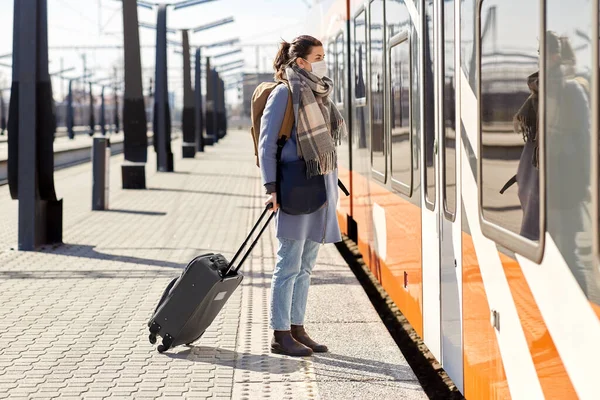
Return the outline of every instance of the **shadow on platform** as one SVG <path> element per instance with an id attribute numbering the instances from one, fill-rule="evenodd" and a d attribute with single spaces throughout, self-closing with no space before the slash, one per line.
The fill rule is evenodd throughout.
<path id="1" fill-rule="evenodd" d="M 268 354 L 261 354 L 241 353 L 234 351 L 218 348 L 196 345 L 182 346 L 182 351 L 175 348 L 164 354 L 170 358 L 177 359 L 186 359 L 193 362 L 202 362 L 207 364 L 216 365 L 263 373 L 278 373 L 284 374 L 295 373 L 308 363 L 301 358 L 288 358 L 278 357 Z"/>
<path id="2" fill-rule="evenodd" d="M 139 215 L 152 216 L 164 216 L 168 214 L 165 212 L 146 211 L 136 210 L 114 209 L 109 209 L 107 210 L 102 210 L 106 212 L 118 213 L 122 213 Z"/>
<path id="3" fill-rule="evenodd" d="M 185 189 L 169 188 L 149 188 L 146 190 L 153 191 L 165 191 L 172 192 L 189 193 L 207 195 L 227 196 L 231 197 L 252 198 L 264 198 L 264 196 L 249 195 L 245 194 L 230 193 L 224 192 L 202 191 Z"/>
<path id="4" fill-rule="evenodd" d="M 409 383 L 414 383 L 416 389 L 420 387 L 419 382 L 413 378 L 403 379 L 399 377 L 412 375 L 412 369 L 407 365 L 400 365 L 373 360 L 347 356 L 333 353 L 317 353 L 309 358 L 298 358 L 274 355 L 270 353 L 254 354 L 245 352 L 241 353 L 225 349 L 197 345 L 193 345 L 178 351 L 178 347 L 168 352 L 163 354 L 172 359 L 185 359 L 189 361 L 217 365 L 260 373 L 279 374 L 288 374 L 296 372 L 307 366 L 308 362 L 312 363 L 317 375 L 317 380 L 326 381 L 405 381 Z"/>
<path id="5" fill-rule="evenodd" d="M 212 173 L 194 172 L 190 171 L 176 171 L 171 173 L 183 175 L 187 175 L 202 176 L 211 178 L 215 177 L 236 178 L 244 179 L 257 180 L 262 179 L 257 175 L 240 175 L 232 174 Z"/>

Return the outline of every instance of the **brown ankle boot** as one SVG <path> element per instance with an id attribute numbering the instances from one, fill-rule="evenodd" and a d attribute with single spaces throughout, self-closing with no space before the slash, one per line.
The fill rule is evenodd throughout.
<path id="1" fill-rule="evenodd" d="M 295 340 L 292 336 L 290 331 L 274 331 L 274 335 L 271 344 L 271 352 L 281 354 L 292 356 L 310 356 L 314 353 L 310 348 Z"/>
<path id="2" fill-rule="evenodd" d="M 294 339 L 306 346 L 310 348 L 315 352 L 327 352 L 328 350 L 327 346 L 317 343 L 309 337 L 307 333 L 302 325 L 291 325 L 291 334 Z"/>

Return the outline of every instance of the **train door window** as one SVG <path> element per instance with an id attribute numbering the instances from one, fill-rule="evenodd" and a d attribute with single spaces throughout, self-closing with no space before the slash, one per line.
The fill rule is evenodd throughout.
<path id="1" fill-rule="evenodd" d="M 391 153 L 391 170 L 392 184 L 396 189 L 410 197 L 412 193 L 412 154 L 411 105 L 411 44 L 408 32 L 404 31 L 393 37 L 390 43 L 390 95 Z"/>
<path id="2" fill-rule="evenodd" d="M 366 76 L 367 72 L 366 27 L 366 13 L 363 9 L 355 18 L 354 23 L 354 103 L 355 110 L 352 114 L 354 119 L 352 124 L 353 134 L 353 146 L 359 149 L 367 149 L 366 122 L 367 111 L 366 106 Z"/>
<path id="3" fill-rule="evenodd" d="M 480 79 L 478 96 L 480 116 L 479 139 L 479 169 L 478 184 L 483 233 L 505 247 L 534 259 L 541 256 L 539 242 L 544 235 L 540 235 L 544 197 L 540 189 L 540 160 L 543 150 L 539 145 L 543 125 L 539 124 L 538 107 L 540 88 L 537 74 L 540 24 L 540 0 L 484 0 L 478 16 L 478 67 Z M 516 6 L 519 10 L 518 14 L 513 11 Z"/>
<path id="4" fill-rule="evenodd" d="M 411 56 L 413 43 L 410 34 L 412 26 L 408 10 L 405 2 L 387 1 L 386 6 L 387 35 L 389 44 L 388 71 L 390 83 L 388 107 L 390 118 L 390 150 L 392 187 L 407 196 L 412 197 L 413 179 L 413 152 L 412 105 L 412 67 L 414 60 Z"/>
<path id="5" fill-rule="evenodd" d="M 435 136 L 434 76 L 434 70 L 433 57 L 435 52 L 434 29 L 433 0 L 426 0 L 425 5 L 425 25 L 423 29 L 424 35 L 424 140 L 425 152 L 424 156 L 425 164 L 425 202 L 428 209 L 433 210 L 435 206 L 436 196 L 436 189 Z"/>
<path id="6" fill-rule="evenodd" d="M 443 68 L 444 72 L 443 91 L 443 127 L 444 131 L 442 137 L 442 150 L 443 164 L 442 185 L 444 204 L 444 213 L 446 218 L 453 221 L 456 210 L 456 117 L 455 109 L 456 97 L 455 61 L 454 20 L 454 0 L 443 2 L 442 14 L 443 22 L 443 29 L 441 42 L 443 43 Z"/>
<path id="7" fill-rule="evenodd" d="M 386 148 L 384 128 L 384 96 L 385 90 L 384 67 L 384 0 L 372 0 L 369 5 L 370 24 L 369 29 L 370 33 L 369 50 L 370 74 L 370 95 L 371 139 L 370 143 L 371 147 L 371 164 L 375 177 L 385 182 L 386 172 Z"/>
<path id="8" fill-rule="evenodd" d="M 342 107 L 344 102 L 345 84 L 345 60 L 344 56 L 345 52 L 344 36 L 343 33 L 339 33 L 336 39 L 336 75 L 337 79 L 334 83 L 334 89 L 336 92 L 335 98 L 337 103 L 341 103 Z"/>

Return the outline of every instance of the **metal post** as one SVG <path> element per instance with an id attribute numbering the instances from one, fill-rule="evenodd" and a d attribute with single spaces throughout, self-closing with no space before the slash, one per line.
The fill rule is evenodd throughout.
<path id="1" fill-rule="evenodd" d="M 94 100 L 92 88 L 92 84 L 90 81 L 89 86 L 89 99 L 90 105 L 89 112 L 90 110 L 89 123 L 90 128 L 89 135 L 92 136 L 95 132 L 95 125 L 94 104 Z"/>
<path id="2" fill-rule="evenodd" d="M 211 78 L 212 93 L 213 109 L 212 120 L 213 118 L 213 131 L 214 141 L 216 144 L 219 140 L 219 129 L 218 114 L 219 102 L 218 97 L 219 99 L 218 90 L 219 85 L 218 82 L 218 74 L 216 70 L 212 68 L 211 73 L 212 77 Z"/>
<path id="3" fill-rule="evenodd" d="M 21 47 L 20 40 L 20 24 L 19 26 L 21 3 L 19 0 L 14 0 L 13 15 L 13 45 L 12 80 L 9 104 L 9 114 L 7 124 L 8 154 L 7 167 L 8 180 L 11 197 L 14 201 L 18 199 L 19 166 L 18 162 L 19 150 L 19 103 L 20 59 L 20 51 Z"/>
<path id="4" fill-rule="evenodd" d="M 213 76 L 212 71 L 210 64 L 210 57 L 206 57 L 206 62 L 206 121 L 206 136 L 205 145 L 213 145 L 215 141 L 215 109 Z"/>
<path id="5" fill-rule="evenodd" d="M 156 144 L 157 157 L 158 161 L 157 166 L 158 171 L 167 172 L 174 171 L 171 164 L 172 156 L 170 153 L 169 120 L 167 122 L 169 111 L 168 95 L 169 91 L 167 79 L 167 4 L 162 4 L 158 6 L 158 11 L 156 27 L 156 72 L 154 96 L 154 107 L 156 126 L 156 130 L 154 133 L 157 137 Z"/>
<path id="6" fill-rule="evenodd" d="M 53 111 L 52 94 L 48 65 L 47 10 L 46 0 L 14 0 L 14 48 L 18 50 L 13 52 L 13 89 L 16 89 L 11 99 L 9 125 L 9 135 L 19 146 L 9 143 L 9 164 L 13 169 L 9 171 L 9 184 L 13 198 L 19 198 L 19 216 L 18 249 L 23 250 L 34 250 L 38 245 L 62 242 L 62 200 L 57 200 L 53 180 L 54 165 L 53 152 L 53 138 L 55 123 Z"/>
<path id="7" fill-rule="evenodd" d="M 83 73 L 81 77 L 81 81 L 84 92 L 85 90 L 85 86 L 86 82 L 85 78 L 87 73 L 86 62 L 86 57 L 85 53 L 81 55 L 83 66 Z"/>
<path id="8" fill-rule="evenodd" d="M 195 102 L 195 117 L 196 121 L 195 128 L 195 137 L 196 141 L 197 151 L 202 152 L 204 151 L 204 139 L 203 135 L 204 127 L 204 119 L 202 102 L 201 77 L 201 49 L 197 47 L 195 55 Z"/>
<path id="9" fill-rule="evenodd" d="M 102 86 L 101 93 L 101 99 L 100 118 L 101 132 L 103 136 L 106 136 L 106 129 L 105 108 L 105 95 L 104 97 L 105 86 Z"/>
<path id="10" fill-rule="evenodd" d="M 225 82 L 219 77 L 219 110 L 220 108 L 219 116 L 220 120 L 219 124 L 220 132 L 219 130 L 220 138 L 224 138 L 226 135 L 226 114 L 225 91 Z"/>
<path id="11" fill-rule="evenodd" d="M 221 82 L 222 88 L 221 86 L 222 94 L 222 102 L 223 122 L 223 136 L 227 136 L 227 111 L 225 93 L 225 89 L 226 89 L 224 80 L 221 80 Z"/>
<path id="12" fill-rule="evenodd" d="M 109 138 L 95 136 L 93 140 L 92 157 L 93 176 L 92 197 L 92 210 L 104 210 L 108 209 L 109 189 L 109 177 L 110 153 L 111 155 Z"/>
<path id="13" fill-rule="evenodd" d="M 69 80 L 68 86 L 67 107 L 67 127 L 68 135 L 69 139 L 74 139 L 74 131 L 73 127 L 74 123 L 73 100 L 73 96 L 72 85 L 73 81 Z"/>
<path id="14" fill-rule="evenodd" d="M 216 113 L 215 111 L 216 119 L 216 132 L 217 140 L 223 139 L 223 135 L 222 112 L 223 114 L 222 105 L 222 97 L 221 86 L 222 82 L 217 72 L 215 71 L 216 80 L 215 78 L 216 88 L 215 92 L 216 94 Z"/>
<path id="15" fill-rule="evenodd" d="M 136 0 L 123 0 L 124 47 L 124 78 L 125 82 L 123 111 L 124 149 L 125 162 L 121 165 L 123 189 L 146 189 L 145 170 L 145 165 L 147 161 L 147 149 L 148 145 L 147 134 L 147 122 L 142 83 L 142 76 L 137 5 Z M 115 90 L 115 125 L 118 133 L 118 97 Z"/>
<path id="16" fill-rule="evenodd" d="M 182 123 L 183 137 L 182 152 L 183 158 L 194 158 L 196 152 L 194 110 L 194 96 L 191 83 L 191 71 L 190 52 L 189 37 L 187 29 L 182 31 L 183 55 L 183 103 Z"/>
<path id="17" fill-rule="evenodd" d="M 118 68 L 114 67 L 114 79 L 115 77 L 114 86 L 114 106 L 113 121 L 115 128 L 115 133 L 118 134 L 120 130 L 119 121 L 119 111 L 118 90 L 118 80 L 117 69 Z"/>
<path id="18" fill-rule="evenodd" d="M 41 234 L 41 243 L 62 243 L 62 200 L 57 199 L 54 183 L 54 154 L 53 143 L 56 130 L 55 104 L 52 92 L 52 86 L 48 66 L 49 62 L 48 51 L 47 0 L 38 0 L 39 11 L 38 20 L 38 36 L 37 85 L 38 89 L 37 94 L 38 107 L 37 112 L 37 125 L 38 191 L 42 201 L 41 207 L 43 211 L 41 217 L 44 230 Z"/>
<path id="19" fill-rule="evenodd" d="M 6 109 L 5 105 L 4 98 L 1 92 L 0 93 L 0 135 L 4 135 L 5 134 L 6 126 Z"/>
<path id="20" fill-rule="evenodd" d="M 81 90 L 82 94 L 82 98 L 85 98 L 86 92 L 86 79 L 87 73 L 86 58 L 86 54 L 82 54 L 83 66 L 82 85 Z M 80 101 L 80 107 L 81 125 L 85 125 L 84 118 L 85 114 L 84 111 L 85 111 L 84 107 L 81 107 L 82 105 Z"/>
<path id="21" fill-rule="evenodd" d="M 37 118 L 31 116 L 37 116 L 36 83 L 38 32 L 38 25 L 37 16 L 39 9 L 37 0 L 15 0 L 15 9 L 20 1 L 23 12 L 19 12 L 18 19 L 14 21 L 19 30 L 19 53 L 18 57 L 20 61 L 18 71 L 19 76 L 18 115 L 18 139 L 19 143 L 18 160 L 18 197 L 19 203 L 18 228 L 18 244 L 20 250 L 34 250 L 39 242 L 39 235 L 37 223 L 38 217 L 37 205 L 39 197 L 37 186 L 38 181 L 36 149 L 37 143 Z"/>
<path id="22" fill-rule="evenodd" d="M 61 99 L 64 99 L 64 86 L 63 79 L 61 79 L 59 81 L 60 83 L 60 87 Z M 62 56 L 60 59 L 60 71 L 64 71 L 64 59 Z M 61 73 L 62 75 L 62 72 Z"/>
<path id="23" fill-rule="evenodd" d="M 155 112 L 157 143 L 157 171 L 168 172 L 173 172 L 173 159 L 170 150 L 170 129 L 168 95 L 167 64 L 167 31 L 166 27 L 167 15 L 167 4 L 161 4 L 158 9 L 157 22 L 156 68 L 155 85 Z"/>
<path id="24" fill-rule="evenodd" d="M 120 105 L 119 104 L 119 100 L 117 88 L 115 86 L 114 95 L 114 120 L 115 132 L 117 135 L 120 131 L 120 126 L 119 109 Z"/>

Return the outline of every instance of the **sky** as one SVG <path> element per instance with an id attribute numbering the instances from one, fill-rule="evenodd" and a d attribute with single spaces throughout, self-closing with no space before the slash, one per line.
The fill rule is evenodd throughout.
<path id="1" fill-rule="evenodd" d="M 232 16 L 236 22 L 190 35 L 191 46 L 216 42 L 236 37 L 240 38 L 243 52 L 218 60 L 219 64 L 244 59 L 243 72 L 256 72 L 258 66 L 261 72 L 272 72 L 271 64 L 281 38 L 289 41 L 303 32 L 303 28 L 312 0 L 217 0 L 212 2 L 175 11 L 168 9 L 168 27 L 176 29 L 191 28 Z M 87 69 L 96 71 L 95 79 L 100 79 L 112 75 L 113 66 L 122 66 L 122 49 L 94 50 L 73 50 L 59 49 L 55 47 L 90 45 L 122 45 L 122 13 L 120 0 L 48 0 L 48 8 L 50 73 L 74 66 L 74 71 L 64 74 L 71 77 L 82 75 L 83 69 L 82 54 L 86 54 Z M 0 0 L 0 55 L 12 52 L 13 0 Z M 168 55 L 169 73 L 169 91 L 176 91 L 176 98 L 181 98 L 182 72 L 182 55 L 174 52 L 174 47 L 170 46 Z M 142 60 L 144 88 L 148 87 L 149 78 L 154 76 L 155 53 L 153 48 L 142 48 Z M 155 45 L 156 38 L 154 30 L 140 28 L 141 47 Z M 139 7 L 138 16 L 140 22 L 156 24 L 156 11 Z M 0 88 L 10 87 L 11 69 L 0 66 Z M 66 90 L 66 84 L 55 78 L 53 82 L 55 96 L 58 100 Z M 213 55 L 240 48 L 235 46 L 208 49 L 203 55 Z M 228 93 L 228 101 L 237 102 L 237 91 L 231 89 Z M 167 35 L 169 39 L 181 42 L 181 32 Z M 11 58 L 1 58 L 0 62 L 11 64 Z"/>

